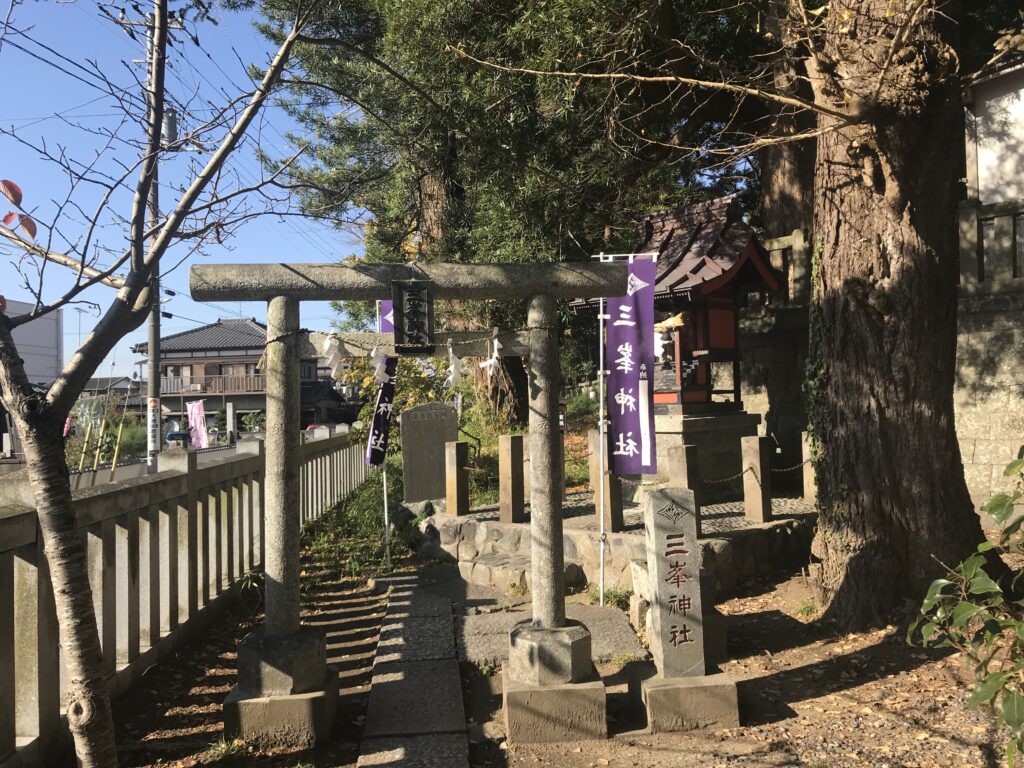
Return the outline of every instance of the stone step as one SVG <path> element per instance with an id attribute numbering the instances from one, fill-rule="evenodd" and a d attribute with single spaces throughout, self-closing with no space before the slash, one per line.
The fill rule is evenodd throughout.
<path id="1" fill-rule="evenodd" d="M 504 592 L 524 590 L 528 592 L 532 588 L 531 559 L 529 555 L 510 555 L 498 553 L 479 554 L 471 560 L 458 562 L 460 576 L 469 583 L 484 586 L 491 586 Z M 587 582 L 581 562 L 566 558 L 564 570 L 566 587 L 578 589 L 584 587 Z"/>

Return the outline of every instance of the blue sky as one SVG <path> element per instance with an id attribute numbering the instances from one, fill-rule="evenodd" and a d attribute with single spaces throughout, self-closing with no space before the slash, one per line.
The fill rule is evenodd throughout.
<path id="1" fill-rule="evenodd" d="M 92 130 L 117 126 L 119 110 L 114 98 L 6 43 L 0 51 L 5 78 L 5 102 L 0 108 L 0 127 L 13 128 L 22 139 L 53 149 L 60 146 L 75 160 L 89 159 L 105 141 Z M 322 223 L 293 217 L 286 220 L 264 217 L 249 222 L 223 246 L 212 246 L 166 276 L 163 285 L 177 294 L 167 298 L 165 309 L 178 317 L 162 320 L 164 336 L 224 317 L 252 316 L 264 321 L 266 310 L 264 303 L 223 303 L 216 306 L 192 302 L 187 292 L 187 266 L 202 260 L 210 263 L 333 262 L 362 250 L 358 233 L 339 231 Z M 94 78 L 39 47 L 40 42 L 74 62 L 94 61 L 107 78 L 130 94 L 140 93 L 132 73 L 142 75 L 143 36 L 134 41 L 89 0 L 38 2 L 17 6 L 12 24 L 39 43 L 14 35 L 7 39 L 91 82 Z M 217 25 L 205 23 L 197 27 L 201 49 L 184 38 L 173 54 L 167 90 L 179 102 L 192 100 L 194 118 L 211 110 L 204 101 L 221 104 L 250 83 L 242 63 L 266 64 L 273 46 L 253 29 L 251 13 L 220 12 Z M 0 177 L 15 181 L 24 191 L 23 207 L 34 212 L 41 225 L 51 219 L 58 203 L 68 192 L 68 180 L 59 167 L 6 135 L 0 135 Z M 298 129 L 280 109 L 267 109 L 261 129 L 265 150 L 276 157 L 289 154 L 284 134 Z M 80 338 L 92 328 L 96 315 L 89 307 L 64 309 L 64 358 L 71 356 Z M 185 180 L 188 164 L 199 159 L 195 153 L 184 153 L 161 164 L 161 208 L 173 203 L 172 186 Z M 96 373 L 130 373 L 138 360 L 129 347 L 146 339 L 145 325 L 121 342 Z M 12 299 L 32 301 L 32 294 L 21 286 L 10 249 L 0 253 L 0 293 Z M 45 268 L 44 299 L 54 299 L 70 285 L 70 270 L 50 264 Z M 251 146 L 238 151 L 229 164 L 246 184 L 259 176 L 259 166 Z M 302 326 L 326 329 L 332 316 L 327 302 L 303 303 Z M 124 245 L 124 228 L 109 224 L 100 229 L 100 241 L 113 249 Z M 92 211 L 99 202 L 100 189 L 81 189 L 74 198 L 84 211 Z M 84 230 L 83 215 L 73 211 L 61 230 L 72 239 Z M 97 285 L 83 296 L 105 308 L 114 291 Z M 126 192 L 113 200 L 118 211 L 127 216 L 131 196 Z M 45 244 L 50 232 L 42 225 L 36 240 Z M 119 146 L 124 162 L 134 162 L 136 158 Z M 105 160 L 99 166 L 113 172 L 116 166 Z M 178 260 L 171 255 L 166 260 L 165 271 Z M 125 6 L 130 19 L 138 17 L 129 4 Z M 188 127 L 190 117 L 181 117 L 182 127 Z M 59 239 L 51 247 L 61 251 Z"/>

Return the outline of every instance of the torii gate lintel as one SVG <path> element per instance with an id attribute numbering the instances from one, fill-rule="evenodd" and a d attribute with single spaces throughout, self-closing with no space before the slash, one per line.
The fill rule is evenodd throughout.
<path id="1" fill-rule="evenodd" d="M 558 426 L 559 338 L 557 298 L 584 299 L 622 295 L 626 292 L 627 266 L 614 263 L 440 264 L 355 264 L 303 264 L 197 265 L 190 269 L 191 298 L 198 301 L 268 301 L 266 482 L 265 487 L 266 563 L 265 626 L 250 635 L 239 647 L 239 684 L 225 703 L 226 730 L 250 742 L 267 744 L 265 702 L 272 700 L 276 721 L 287 711 L 295 694 L 313 691 L 322 696 L 324 709 L 332 711 L 338 688 L 313 688 L 325 669 L 323 637 L 298 625 L 299 521 L 292 504 L 299 494 L 298 361 L 299 302 L 305 300 L 374 300 L 391 298 L 393 280 L 430 280 L 434 298 L 528 300 L 527 334 L 514 334 L 512 345 L 530 358 L 531 524 L 533 619 L 515 626 L 510 637 L 510 685 L 581 684 L 592 674 L 589 631 L 580 624 L 566 621 L 560 475 L 555 464 L 561 438 Z M 304 747 L 327 736 L 282 722 L 280 732 L 305 734 Z M 289 691 L 282 694 L 282 677 Z"/>

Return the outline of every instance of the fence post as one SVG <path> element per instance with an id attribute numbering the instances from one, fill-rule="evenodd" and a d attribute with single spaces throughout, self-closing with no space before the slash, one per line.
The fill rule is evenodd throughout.
<path id="1" fill-rule="evenodd" d="M 522 523 L 527 521 L 524 505 L 525 498 L 523 450 L 524 440 L 522 435 L 499 435 L 499 517 L 501 522 L 510 523 Z"/>
<path id="2" fill-rule="evenodd" d="M 259 459 L 257 471 L 250 476 L 248 514 L 252 531 L 249 546 L 249 568 L 263 563 L 263 521 L 262 488 L 265 469 L 265 445 L 263 439 L 247 439 L 238 443 L 236 447 L 236 453 L 246 455 L 256 455 Z"/>
<path id="3" fill-rule="evenodd" d="M 771 440 L 767 437 L 747 436 L 741 438 L 743 469 L 744 513 L 747 520 L 756 523 L 763 523 L 772 520 L 771 505 L 770 472 Z"/>
<path id="4" fill-rule="evenodd" d="M 48 765 L 60 746 L 60 684 L 57 619 L 48 566 L 43 552 L 40 535 L 37 530 L 37 543 L 27 545 L 15 553 L 15 626 L 19 629 L 15 641 L 15 689 L 21 693 L 15 703 L 16 730 L 19 737 L 38 738 L 40 765 Z"/>
<path id="5" fill-rule="evenodd" d="M 446 514 L 459 516 L 469 514 L 470 508 L 467 465 L 469 444 L 463 441 L 445 442 Z"/>
<path id="6" fill-rule="evenodd" d="M 15 706 L 15 683 L 14 570 L 13 556 L 10 551 L 0 552 L 0 767 L 16 752 Z"/>
<path id="7" fill-rule="evenodd" d="M 689 488 L 694 497 L 698 536 L 701 532 L 702 484 L 697 446 L 690 444 L 670 447 L 667 451 L 669 487 Z"/>
<path id="8" fill-rule="evenodd" d="M 600 457 L 600 431 L 596 429 L 588 430 L 589 470 L 595 512 L 599 521 L 603 514 L 604 520 L 604 530 L 608 533 L 617 533 L 624 531 L 624 523 L 621 478 L 609 472 L 602 472 Z M 600 482 L 604 482 L 604 509 L 600 507 L 601 496 L 600 489 Z"/>
<path id="9" fill-rule="evenodd" d="M 801 433 L 802 449 L 802 483 L 803 497 L 804 501 L 812 504 L 816 504 L 817 494 L 815 471 L 812 461 L 810 438 L 809 433 L 805 431 Z"/>
<path id="10" fill-rule="evenodd" d="M 168 559 L 167 594 L 167 606 L 166 611 L 170 630 L 177 626 L 179 618 L 190 619 L 198 614 L 200 589 L 199 496 L 198 455 L 194 452 L 183 450 L 162 451 L 158 459 L 158 471 L 177 471 L 184 474 L 186 479 L 186 491 L 183 505 L 180 497 L 165 503 L 168 507 L 166 525 L 162 525 L 162 515 L 155 505 L 150 525 L 158 525 L 157 534 L 162 530 L 167 532 L 167 537 L 160 536 L 158 557 L 163 557 L 165 552 Z M 179 550 L 185 562 L 185 573 L 183 577 L 180 572 Z M 187 594 L 180 595 L 179 581 Z M 203 602 L 205 606 L 207 592 L 204 585 Z M 203 538 L 204 545 L 208 537 L 208 526 Z"/>

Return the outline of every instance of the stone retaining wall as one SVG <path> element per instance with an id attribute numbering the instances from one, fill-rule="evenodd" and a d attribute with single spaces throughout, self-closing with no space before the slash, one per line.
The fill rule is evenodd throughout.
<path id="1" fill-rule="evenodd" d="M 511 584 L 529 588 L 529 561 L 531 544 L 529 525 L 435 515 L 420 524 L 424 537 L 420 553 L 434 558 L 458 562 L 463 576 L 467 581 L 507 590 Z M 701 567 L 714 574 L 717 595 L 728 596 L 748 580 L 786 570 L 795 570 L 807 565 L 815 517 L 812 513 L 782 519 L 701 539 Z M 599 581 L 599 554 L 597 533 L 584 529 L 565 529 L 563 534 L 568 584 L 576 586 Z M 646 560 L 645 538 L 637 533 L 608 534 L 605 569 L 606 588 L 633 589 L 632 560 Z"/>

